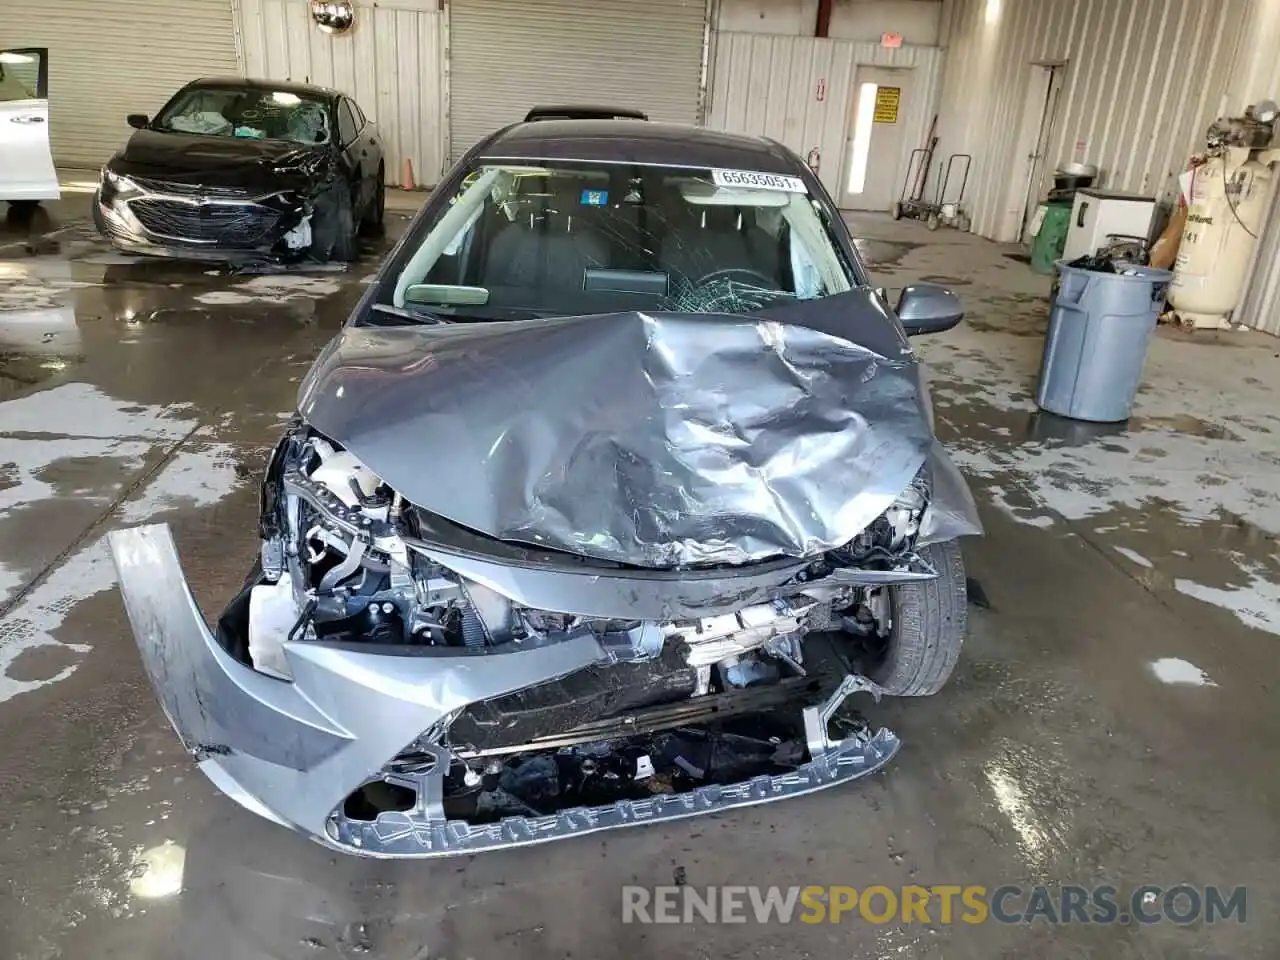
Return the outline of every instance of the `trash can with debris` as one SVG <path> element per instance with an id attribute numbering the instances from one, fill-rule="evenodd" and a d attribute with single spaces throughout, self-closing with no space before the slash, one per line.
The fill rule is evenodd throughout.
<path id="1" fill-rule="evenodd" d="M 1121 263 L 1114 264 L 1114 273 L 1082 268 L 1060 261 L 1055 264 L 1059 272 L 1042 359 L 1036 401 L 1040 408 L 1065 417 L 1096 422 L 1115 422 L 1127 419 L 1138 387 L 1150 336 L 1163 309 L 1172 271 Z"/>

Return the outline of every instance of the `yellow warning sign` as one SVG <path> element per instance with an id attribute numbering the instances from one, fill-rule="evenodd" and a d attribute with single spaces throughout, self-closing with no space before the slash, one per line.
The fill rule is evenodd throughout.
<path id="1" fill-rule="evenodd" d="M 892 124 L 897 122 L 900 98 L 900 88 L 881 86 L 877 88 L 873 117 L 874 123 L 881 123 Z"/>

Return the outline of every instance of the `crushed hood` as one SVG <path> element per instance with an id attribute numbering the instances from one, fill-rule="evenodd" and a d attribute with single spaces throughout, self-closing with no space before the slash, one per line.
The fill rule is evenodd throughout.
<path id="1" fill-rule="evenodd" d="M 210 186 L 242 186 L 249 189 L 278 189 L 295 184 L 281 184 L 282 177 L 302 181 L 324 169 L 327 155 L 323 147 L 310 147 L 287 141 L 175 133 L 147 129 L 135 132 L 122 152 L 108 164 L 113 172 L 128 176 L 137 176 L 188 184 L 195 183 Z"/>
<path id="2" fill-rule="evenodd" d="M 883 353 L 818 328 L 760 317 L 627 312 L 615 314 L 502 323 L 467 323 L 391 328 L 349 327 L 327 346 L 301 388 L 299 410 L 315 429 L 342 445 L 415 505 L 482 533 L 604 560 L 654 567 L 715 563 L 736 564 L 778 556 L 811 556 L 847 543 L 889 506 L 918 472 L 933 444 L 912 355 L 891 325 L 848 323 L 882 331 Z M 870 293 L 856 291 L 838 298 L 867 312 L 883 313 Z"/>

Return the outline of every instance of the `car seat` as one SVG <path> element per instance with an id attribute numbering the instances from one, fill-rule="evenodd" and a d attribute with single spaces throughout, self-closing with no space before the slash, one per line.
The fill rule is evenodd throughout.
<path id="1" fill-rule="evenodd" d="M 577 180 L 552 178 L 550 195 L 538 198 L 524 208 L 526 214 L 514 222 L 503 224 L 489 244 L 483 281 L 485 287 L 522 287 L 583 290 L 586 268 L 607 266 L 609 253 L 608 245 L 593 227 L 592 220 L 581 207 L 581 185 Z"/>
<path id="2" fill-rule="evenodd" d="M 739 207 L 708 205 L 700 208 L 688 222 L 672 223 L 662 243 L 663 261 L 674 276 L 695 284 L 708 274 L 731 269 L 750 270 L 777 283 L 779 260 L 776 240 L 754 225 L 754 218 L 747 216 Z"/>

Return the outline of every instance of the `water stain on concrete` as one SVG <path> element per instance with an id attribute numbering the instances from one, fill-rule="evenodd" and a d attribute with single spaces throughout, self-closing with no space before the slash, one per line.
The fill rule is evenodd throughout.
<path id="1" fill-rule="evenodd" d="M 8 665 L 5 672 L 9 680 L 19 683 L 47 683 L 70 671 L 81 658 L 71 649 L 60 644 L 32 647 L 22 650 Z"/>
<path id="2" fill-rule="evenodd" d="M 1128 422 L 1130 430 L 1166 430 L 1186 435 L 1212 439 L 1240 440 L 1242 439 L 1220 422 L 1207 421 L 1189 414 L 1176 414 L 1164 416 L 1140 416 L 1131 418 Z"/>
<path id="3" fill-rule="evenodd" d="M 968 327 L 981 332 L 996 332 L 1025 338 L 1042 338 L 1047 331 L 1050 308 L 1049 297 L 1034 295 L 989 295 L 976 299 L 965 317 Z"/>
<path id="4" fill-rule="evenodd" d="M 868 266 L 879 268 L 897 264 L 909 253 L 922 245 L 918 243 L 897 241 L 855 239 L 854 244 L 859 254 Z"/>

